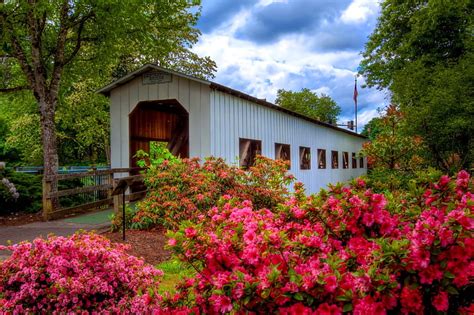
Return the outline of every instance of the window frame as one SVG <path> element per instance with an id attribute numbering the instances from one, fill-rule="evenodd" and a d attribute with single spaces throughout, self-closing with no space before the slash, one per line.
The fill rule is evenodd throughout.
<path id="1" fill-rule="evenodd" d="M 317 149 L 318 157 L 318 169 L 325 169 L 327 168 L 327 164 L 326 149 Z"/>
<path id="2" fill-rule="evenodd" d="M 275 143 L 275 160 L 280 160 L 287 161 L 289 162 L 288 169 L 291 169 L 291 145 L 289 144 L 279 143 Z M 281 146 L 281 150 L 280 153 L 286 151 L 287 151 L 288 155 L 287 159 L 283 158 L 280 158 L 282 157 L 278 155 L 278 150 Z M 286 148 L 288 150 L 283 150 Z"/>
<path id="3" fill-rule="evenodd" d="M 339 169 L 339 151 L 335 150 L 331 150 L 331 168 L 334 169 Z"/>
<path id="4" fill-rule="evenodd" d="M 239 138 L 239 166 L 244 169 L 247 169 L 255 165 L 255 157 L 258 155 L 262 155 L 262 140 L 243 138 Z M 250 146 L 246 149 L 248 150 L 250 149 L 251 151 L 248 158 L 253 160 L 247 164 L 243 164 L 243 160 L 242 156 L 244 152 L 242 150 L 246 148 L 243 148 L 243 142 L 244 142 L 249 140 L 250 144 Z"/>
<path id="5" fill-rule="evenodd" d="M 349 169 L 349 153 L 347 151 L 343 151 L 342 154 L 342 168 L 345 169 Z"/>
<path id="6" fill-rule="evenodd" d="M 300 170 L 311 170 L 311 147 L 299 146 L 299 162 Z M 306 167 L 304 163 L 303 165 L 303 160 L 305 156 L 306 152 L 307 149 L 307 154 L 309 154 L 309 158 L 307 161 L 307 165 Z"/>
<path id="7" fill-rule="evenodd" d="M 354 152 L 352 152 L 352 169 L 357 169 L 357 160 L 356 153 Z"/>

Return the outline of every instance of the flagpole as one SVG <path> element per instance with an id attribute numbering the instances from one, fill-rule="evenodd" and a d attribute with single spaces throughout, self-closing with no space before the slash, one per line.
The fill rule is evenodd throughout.
<path id="1" fill-rule="evenodd" d="M 358 95 L 357 88 L 357 75 L 355 75 L 355 79 L 354 94 L 355 112 L 355 131 L 357 134 L 358 130 L 358 112 L 357 99 Z"/>

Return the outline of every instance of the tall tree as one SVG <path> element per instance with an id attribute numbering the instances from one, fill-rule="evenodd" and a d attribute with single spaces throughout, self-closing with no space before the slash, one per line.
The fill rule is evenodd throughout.
<path id="1" fill-rule="evenodd" d="M 470 167 L 474 160 L 474 113 L 473 90 L 474 74 L 473 39 L 472 35 L 474 2 L 470 0 L 449 1 L 437 0 L 423 0 L 411 1 L 385 0 L 381 5 L 381 12 L 376 29 L 370 37 L 363 54 L 364 58 L 361 68 L 369 86 L 375 86 L 381 89 L 387 88 L 391 90 L 393 102 L 398 103 L 405 114 L 407 122 L 405 128 L 413 135 L 422 136 L 431 154 L 432 160 L 440 167 L 448 170 L 454 167 Z"/>
<path id="2" fill-rule="evenodd" d="M 194 0 L 161 1 L 151 0 L 134 0 L 125 2 L 110 0 L 48 0 L 8 1 L 0 0 L 0 55 L 2 59 L 2 83 L 1 92 L 13 92 L 25 89 L 31 91 L 38 104 L 41 126 L 41 134 L 45 176 L 56 175 L 58 166 L 57 139 L 55 124 L 56 111 L 60 98 L 61 84 L 74 82 L 92 72 L 110 74 L 123 56 L 132 56 L 134 64 L 152 61 L 165 63 L 172 56 L 179 56 L 188 63 L 179 63 L 185 68 L 195 69 L 194 64 L 201 64 L 208 67 L 210 74 L 215 66 L 209 58 L 201 59 L 188 50 L 197 40 L 200 33 L 193 26 L 197 20 L 199 11 L 195 9 L 199 2 Z"/>
<path id="3" fill-rule="evenodd" d="M 380 117 L 374 117 L 365 125 L 361 133 L 361 135 L 368 137 L 369 140 L 374 140 L 378 134 L 380 134 L 381 131 L 384 126 L 383 123 L 383 119 Z"/>
<path id="4" fill-rule="evenodd" d="M 301 91 L 297 92 L 282 89 L 278 90 L 277 95 L 276 103 L 280 106 L 311 118 L 330 123 L 335 123 L 341 111 L 341 109 L 331 97 L 324 94 L 319 95 L 304 87 Z"/>

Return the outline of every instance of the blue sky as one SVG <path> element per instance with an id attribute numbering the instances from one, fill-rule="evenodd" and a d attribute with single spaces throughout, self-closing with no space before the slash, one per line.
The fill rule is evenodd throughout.
<path id="1" fill-rule="evenodd" d="M 260 98 L 273 102 L 278 88 L 297 90 L 308 88 L 316 92 L 330 95 L 342 108 L 340 123 L 352 119 L 354 112 L 354 105 L 352 100 L 355 74 L 361 58 L 360 54 L 368 37 L 375 27 L 379 9 L 378 0 L 202 0 L 202 14 L 197 26 L 203 32 L 200 40 L 193 50 L 202 55 L 207 55 L 217 62 L 218 69 L 214 81 Z M 386 93 L 374 89 L 362 88 L 364 82 L 363 78 L 359 78 L 359 130 L 373 117 L 377 115 L 377 108 L 387 105 L 388 101 Z"/>

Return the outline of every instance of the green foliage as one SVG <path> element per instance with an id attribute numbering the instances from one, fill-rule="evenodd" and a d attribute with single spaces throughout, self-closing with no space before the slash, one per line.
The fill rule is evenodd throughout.
<path id="1" fill-rule="evenodd" d="M 135 215 L 137 211 L 135 204 L 127 204 L 125 208 L 125 225 L 127 229 L 143 229 L 143 228 L 140 222 L 133 222 L 132 220 Z M 123 209 L 118 209 L 120 210 L 118 214 L 114 213 L 111 215 L 110 219 L 112 224 L 111 229 L 113 231 L 121 231 L 123 228 L 123 223 L 122 219 L 123 213 Z"/>
<path id="2" fill-rule="evenodd" d="M 374 117 L 365 125 L 363 131 L 362 129 L 361 135 L 368 137 L 369 140 L 372 141 L 379 135 L 384 126 L 383 123 L 382 119 L 379 117 Z"/>
<path id="3" fill-rule="evenodd" d="M 386 0 L 381 3 L 381 14 L 376 28 L 369 38 L 363 53 L 362 72 L 366 77 L 368 86 L 377 86 L 383 88 L 390 87 L 395 80 L 398 71 L 404 69 L 413 62 L 418 61 L 422 62 L 423 66 L 429 68 L 434 65 L 455 63 L 472 49 L 472 22 L 473 5 L 472 1 L 466 0 L 453 1 L 433 0 L 405 1 L 393 0 Z"/>
<path id="4" fill-rule="evenodd" d="M 87 0 L 61 1 L 40 1 L 31 2 L 9 1 L 0 5 L 0 55 L 6 56 L 0 66 L 0 90 L 19 87 L 27 89 L 0 97 L 0 118 L 4 118 L 9 126 L 9 130 L 5 138 L 13 137 L 9 150 L 19 150 L 24 164 L 37 160 L 38 149 L 41 145 L 41 137 L 26 138 L 26 118 L 20 117 L 29 114 L 39 114 L 37 101 L 31 92 L 34 87 L 21 62 L 14 44 L 15 39 L 31 64 L 34 60 L 32 52 L 38 49 L 46 88 L 50 88 L 55 69 L 59 69 L 60 83 L 56 108 L 56 121 L 58 153 L 61 165 L 86 161 L 90 163 L 109 162 L 109 124 L 108 101 L 104 96 L 96 94 L 97 89 L 147 63 L 153 63 L 202 78 L 212 78 L 217 65 L 208 57 L 201 57 L 190 50 L 199 38 L 200 32 L 194 26 L 200 14 L 199 1 L 184 0 L 170 1 L 130 1 L 125 5 L 112 0 L 91 1 Z M 64 63 L 58 62 L 58 42 L 60 27 L 67 26 L 61 30 L 67 33 L 64 52 Z M 61 23 L 61 9 L 68 7 L 67 23 Z M 44 23 L 42 27 L 33 27 L 28 16 L 32 16 L 37 23 Z M 40 129 L 39 122 L 34 125 L 31 117 L 28 122 L 35 132 Z M 18 119 L 22 119 L 22 127 L 12 130 Z M 40 43 L 34 42 L 32 33 L 39 33 Z M 2 142 L 0 133 L 0 147 Z"/>
<path id="5" fill-rule="evenodd" d="M 361 68 L 368 85 L 380 88 L 390 88 L 394 101 L 400 105 L 407 118 L 406 130 L 409 134 L 423 137 L 430 153 L 430 158 L 436 166 L 452 172 L 462 167 L 469 168 L 474 161 L 474 125 L 474 99 L 472 82 L 474 82 L 473 31 L 473 13 L 474 3 L 468 0 L 452 1 L 433 0 L 409 1 L 388 0 L 381 3 L 382 11 L 376 28 L 366 45 Z"/>
<path id="6" fill-rule="evenodd" d="M 0 94 L 0 160 L 4 160 L 8 162 L 9 166 L 19 165 L 21 160 L 28 164 L 36 164 L 36 161 L 41 160 L 42 151 L 41 144 L 41 138 L 39 135 L 39 120 L 35 108 L 36 104 L 30 94 L 24 93 L 17 93 L 17 96 L 12 95 Z"/>
<path id="7" fill-rule="evenodd" d="M 380 119 L 378 132 L 373 140 L 364 144 L 361 154 L 368 158 L 368 163 L 374 168 L 379 168 L 404 172 L 412 172 L 420 169 L 423 165 L 423 161 L 422 157 L 423 151 L 423 140 L 419 137 L 414 137 L 410 136 L 405 133 L 405 128 L 406 121 L 402 112 L 395 105 L 390 105 L 386 110 L 385 114 Z"/>
<path id="8" fill-rule="evenodd" d="M 108 163 L 109 137 L 109 123 L 108 100 L 104 97 L 95 93 L 95 83 L 91 80 L 83 80 L 73 84 L 68 93 L 62 98 L 57 110 L 56 121 L 59 157 L 62 165 L 82 163 L 88 164 L 95 163 Z M 5 132 L 0 131 L 0 161 L 2 152 L 2 139 L 3 137 L 5 154 L 12 156 L 9 160 L 15 162 L 15 164 L 42 165 L 43 154 L 41 138 L 40 121 L 36 103 L 29 94 L 23 93 L 16 95 L 0 95 L 0 120 L 5 121 Z"/>
<path id="9" fill-rule="evenodd" d="M 7 139 L 8 129 L 8 125 L 6 119 L 0 117 L 0 161 L 7 162 L 17 161 L 20 159 L 18 150 L 9 148 L 6 143 Z"/>
<path id="10" fill-rule="evenodd" d="M 35 165 L 42 165 L 43 151 L 41 141 L 40 118 L 38 114 L 25 114 L 20 116 L 12 122 L 8 137 L 6 143 L 8 149 L 12 150 L 16 150 L 20 153 L 21 159 L 23 162 Z"/>
<path id="11" fill-rule="evenodd" d="M 159 294 L 163 294 L 168 293 L 173 294 L 177 292 L 176 286 L 182 281 L 187 278 L 193 277 L 196 275 L 196 271 L 186 264 L 174 257 L 157 265 L 156 268 L 164 272 L 164 274 L 159 286 L 158 291 Z"/>
<path id="12" fill-rule="evenodd" d="M 38 175 L 34 175 L 14 172 L 6 170 L 0 171 L 0 178 L 6 177 L 14 184 L 19 194 L 19 198 L 16 200 L 11 199 L 8 191 L 6 191 L 4 186 L 0 184 L 0 215 L 3 215 L 15 212 L 29 212 L 33 213 L 42 210 L 42 177 Z"/>
<path id="13" fill-rule="evenodd" d="M 474 54 L 471 53 L 454 65 L 444 65 L 440 64 L 430 68 L 424 67 L 420 61 L 414 62 L 403 70 L 398 72 L 392 85 L 395 100 L 399 103 L 406 114 L 406 129 L 409 134 L 416 134 L 422 136 L 431 153 L 431 158 L 437 167 L 441 168 L 451 173 L 455 172 L 462 168 L 473 166 L 474 160 L 474 89 L 472 85 L 474 81 Z"/>
<path id="14" fill-rule="evenodd" d="M 101 162 L 110 163 L 109 152 L 109 136 L 110 124 L 109 103 L 106 98 L 96 93 L 97 83 L 96 78 L 87 78 L 80 81 L 72 83 L 69 92 L 62 100 L 56 115 L 58 138 L 59 154 L 62 158 L 62 164 L 69 164 L 78 161 L 87 161 L 90 163 L 96 163 Z"/>
<path id="15" fill-rule="evenodd" d="M 152 141 L 150 144 L 150 151 L 149 153 L 142 150 L 137 151 L 134 157 L 140 159 L 136 162 L 138 166 L 143 168 L 152 166 L 155 167 L 161 165 L 165 161 L 172 163 L 178 162 L 180 159 L 172 154 L 167 148 L 167 144 L 163 142 L 159 142 Z"/>
<path id="16" fill-rule="evenodd" d="M 412 196 L 418 196 L 421 188 L 423 192 L 428 187 L 430 183 L 438 181 L 442 175 L 442 171 L 432 168 L 423 169 L 412 172 L 402 172 L 399 170 L 394 170 L 383 168 L 376 168 L 369 171 L 365 178 L 367 181 L 367 185 L 376 192 L 382 192 L 387 196 L 395 194 L 406 193 Z M 400 203 L 400 199 L 392 200 L 391 205 L 394 206 Z"/>
<path id="17" fill-rule="evenodd" d="M 304 87 L 300 92 L 295 92 L 282 89 L 278 90 L 276 103 L 284 108 L 288 109 L 314 119 L 330 123 L 335 123 L 341 111 L 341 109 L 330 96 L 324 94 L 319 95 Z"/>

